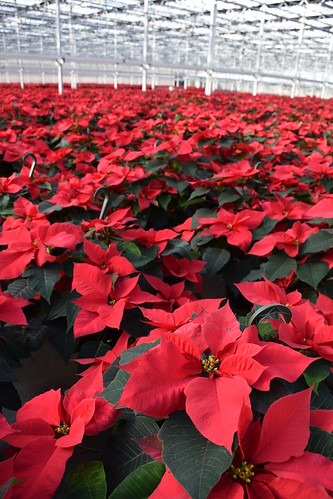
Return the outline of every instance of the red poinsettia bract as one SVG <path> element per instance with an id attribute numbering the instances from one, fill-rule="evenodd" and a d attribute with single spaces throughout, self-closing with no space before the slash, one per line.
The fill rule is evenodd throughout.
<path id="1" fill-rule="evenodd" d="M 185 409 L 199 431 L 207 438 L 218 445 L 223 445 L 230 451 L 243 406 L 250 407 L 249 395 L 252 386 L 262 390 L 268 390 L 270 381 L 274 377 L 278 376 L 293 382 L 314 359 L 310 359 L 284 346 L 260 342 L 254 336 L 253 329 L 249 328 L 249 332 L 242 335 L 238 323 L 228 304 L 215 312 L 205 313 L 171 333 L 162 333 L 161 343 L 133 361 L 120 367 L 131 374 L 119 401 L 119 407 L 125 406 L 153 417 L 164 418 L 174 411 Z M 293 363 L 292 370 L 287 364 Z M 223 425 L 218 423 L 223 420 Z"/>
<path id="2" fill-rule="evenodd" d="M 210 226 L 201 232 L 201 236 L 212 235 L 215 237 L 226 236 L 228 243 L 238 247 L 245 252 L 251 244 L 252 239 L 252 235 L 251 231 L 260 225 L 264 217 L 264 213 L 258 211 L 246 209 L 235 214 L 222 208 L 217 212 L 217 218 L 198 218 L 199 223 Z"/>
<path id="3" fill-rule="evenodd" d="M 118 279 L 116 275 L 111 276 L 105 273 L 99 268 L 89 264 L 74 264 L 74 274 L 73 278 L 72 289 L 76 289 L 82 296 L 77 299 L 73 302 L 81 308 L 76 317 L 74 324 L 74 336 L 78 337 L 94 333 L 102 330 L 107 327 L 119 329 L 125 307 L 146 302 L 155 300 L 155 296 L 141 290 L 138 285 L 139 276 L 128 278 Z"/>
<path id="4" fill-rule="evenodd" d="M 18 297 L 14 297 L 8 293 L 2 291 L 0 285 L 0 321 L 12 324 L 19 325 L 27 325 L 27 320 L 22 310 L 22 308 L 30 304 L 28 300 Z"/>
<path id="5" fill-rule="evenodd" d="M 73 453 L 75 447 L 82 442 L 84 435 L 96 435 L 110 427 L 115 421 L 119 412 L 109 403 L 98 395 L 103 389 L 102 366 L 100 365 L 87 375 L 82 378 L 62 397 L 59 389 L 55 391 L 51 390 L 35 397 L 24 404 L 17 414 L 16 423 L 6 428 L 2 420 L 1 425 L 1 438 L 15 449 L 15 456 L 12 462 L 12 472 L 11 476 L 15 477 L 15 485 L 9 489 L 5 496 L 6 499 L 18 499 L 23 497 L 29 499 L 40 497 L 51 499 L 61 480 L 65 469 L 66 463 Z"/>
<path id="6" fill-rule="evenodd" d="M 231 465 L 208 495 L 208 499 L 230 498 L 235 499 L 255 499 L 259 498 L 276 499 L 295 498 L 310 499 L 327 499 L 332 496 L 333 484 L 332 474 L 333 464 L 330 459 L 316 453 L 305 451 L 309 439 L 311 418 L 310 413 L 310 404 L 311 388 L 304 391 L 282 397 L 272 404 L 265 415 L 261 425 L 260 420 L 252 421 L 253 417 L 251 409 L 245 407 L 242 412 L 238 429 L 238 438 L 239 444 Z M 153 499 L 164 499 L 171 491 L 174 497 L 181 499 L 189 499 L 189 495 L 173 476 L 171 472 L 167 469 L 159 485 L 149 497 Z"/>

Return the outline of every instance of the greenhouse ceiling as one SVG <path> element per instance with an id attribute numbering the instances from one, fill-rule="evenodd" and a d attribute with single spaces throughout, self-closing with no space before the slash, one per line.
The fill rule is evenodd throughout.
<path id="1" fill-rule="evenodd" d="M 20 0 L 0 0 L 0 53 L 1 77 L 3 82 L 20 81 L 22 88 L 27 81 L 57 81 L 61 92 L 63 82 L 71 82 L 73 88 L 77 83 L 91 81 L 102 83 L 140 83 L 144 89 L 164 84 L 180 86 L 192 84 L 205 86 L 207 94 L 218 87 L 256 92 L 263 91 L 286 93 L 291 95 L 314 94 L 326 97 L 333 96 L 333 1 L 279 0 Z"/>

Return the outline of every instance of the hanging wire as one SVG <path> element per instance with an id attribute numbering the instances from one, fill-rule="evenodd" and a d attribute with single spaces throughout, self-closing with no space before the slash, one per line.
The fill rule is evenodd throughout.
<path id="1" fill-rule="evenodd" d="M 96 190 L 94 194 L 93 201 L 98 204 L 100 198 L 102 198 L 103 202 L 99 217 L 101 219 L 103 219 L 105 214 L 108 203 L 110 199 L 110 193 L 108 189 L 106 187 L 102 186 Z"/>
<path id="2" fill-rule="evenodd" d="M 32 163 L 29 174 L 29 179 L 32 179 L 33 177 L 34 172 L 37 162 L 36 156 L 31 152 L 29 152 L 25 154 L 22 159 L 22 164 L 23 166 L 25 162 L 28 157 L 31 157 L 32 159 Z"/>

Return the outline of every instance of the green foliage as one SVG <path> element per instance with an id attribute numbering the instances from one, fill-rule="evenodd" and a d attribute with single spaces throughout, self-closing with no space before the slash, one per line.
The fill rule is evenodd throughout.
<path id="1" fill-rule="evenodd" d="M 326 262 L 314 261 L 307 261 L 297 266 L 296 273 L 297 277 L 302 281 L 310 285 L 315 289 L 317 289 L 319 284 L 322 280 L 329 272 L 329 267 Z"/>
<path id="2" fill-rule="evenodd" d="M 109 497 L 109 499 L 145 499 L 155 490 L 163 476 L 165 469 L 165 464 L 158 462 L 149 462 L 137 468 L 124 479 L 113 491 Z"/>
<path id="3" fill-rule="evenodd" d="M 333 434 L 326 431 L 318 427 L 312 426 L 310 429 L 310 436 L 308 444 L 306 448 L 307 451 L 316 453 L 324 456 L 332 460 L 333 460 Z"/>
<path id="4" fill-rule="evenodd" d="M 38 293 L 50 303 L 50 299 L 55 285 L 60 279 L 60 275 L 61 265 L 54 263 L 47 263 L 40 267 L 33 267 L 28 269 L 24 272 L 23 277 L 28 278 L 28 286 L 34 290 Z"/>
<path id="5" fill-rule="evenodd" d="M 263 266 L 263 272 L 266 278 L 271 281 L 289 276 L 291 272 L 297 268 L 296 260 L 290 257 L 286 254 L 281 252 L 282 253 L 275 254 L 269 257 L 267 262 Z"/>
<path id="6" fill-rule="evenodd" d="M 103 463 L 99 461 L 90 461 L 92 462 L 81 463 L 66 479 L 64 491 L 65 499 L 105 499 L 107 490 L 106 479 Z"/>
<path id="7" fill-rule="evenodd" d="M 193 499 L 201 499 L 207 496 L 220 477 L 229 467 L 232 461 L 232 456 L 225 448 L 212 443 L 202 436 L 195 427 L 190 419 L 185 412 L 175 412 L 166 420 L 159 432 L 159 437 L 163 442 L 162 458 L 165 463 L 179 483 L 180 483 Z"/>

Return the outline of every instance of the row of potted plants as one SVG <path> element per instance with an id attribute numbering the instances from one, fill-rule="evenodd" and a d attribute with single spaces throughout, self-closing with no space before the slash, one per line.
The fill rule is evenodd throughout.
<path id="1" fill-rule="evenodd" d="M 131 497 L 255 498 L 331 497 L 332 493 L 333 419 L 332 376 L 333 319 L 332 315 L 333 187 L 333 102 L 328 100 L 219 92 L 207 98 L 200 89 L 146 91 L 128 85 L 115 89 L 90 84 L 57 96 L 56 87 L 31 85 L 24 89 L 2 84 L 0 134 L 0 235 L 1 407 L 17 411 L 14 424 L 0 414 L 0 437 L 5 444 L 0 465 L 0 482 L 4 497 Z M 21 405 L 15 383 L 15 369 L 30 352 L 41 347 L 47 338 L 66 362 L 77 362 L 79 378 L 67 392 L 49 389 Z"/>

